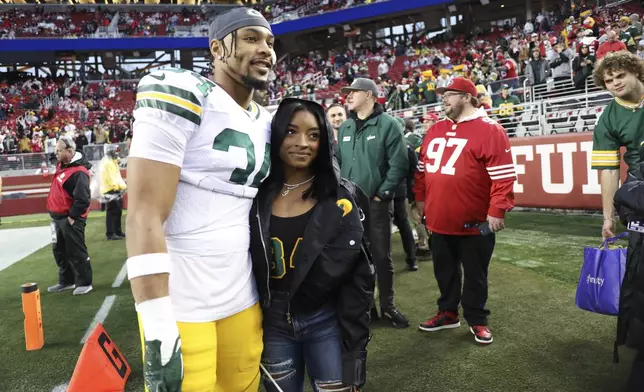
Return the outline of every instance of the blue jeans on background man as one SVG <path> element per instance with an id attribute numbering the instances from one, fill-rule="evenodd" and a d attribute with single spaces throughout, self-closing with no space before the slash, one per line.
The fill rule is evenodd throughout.
<path id="1" fill-rule="evenodd" d="M 334 386 L 341 385 L 342 373 L 341 338 L 338 320 L 334 304 L 328 304 L 317 310 L 308 314 L 292 316 L 290 325 L 286 318 L 287 300 L 288 294 L 272 292 L 273 297 L 270 308 L 264 309 L 263 330 L 263 337 L 264 347 L 261 362 L 266 369 L 284 392 L 303 392 L 305 372 L 309 376 L 314 392 L 323 391 L 325 386 Z M 277 392 L 271 380 L 264 375 L 263 382 L 267 392 Z"/>

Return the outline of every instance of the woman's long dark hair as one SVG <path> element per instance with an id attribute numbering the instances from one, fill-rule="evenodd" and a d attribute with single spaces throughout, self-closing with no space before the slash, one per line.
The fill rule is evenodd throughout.
<path id="1" fill-rule="evenodd" d="M 332 140 L 330 136 L 331 128 L 327 121 L 323 108 L 315 102 L 291 98 L 283 100 L 274 116 L 271 126 L 271 166 L 270 175 L 264 183 L 267 187 L 276 186 L 280 188 L 284 182 L 284 176 L 283 163 L 280 156 L 280 150 L 289 128 L 289 124 L 295 114 L 301 111 L 305 111 L 311 113 L 317 121 L 320 132 L 319 146 L 316 157 L 311 165 L 311 171 L 315 177 L 309 190 L 303 194 L 304 199 L 311 197 L 319 201 L 337 192 L 338 182 L 333 165 Z"/>

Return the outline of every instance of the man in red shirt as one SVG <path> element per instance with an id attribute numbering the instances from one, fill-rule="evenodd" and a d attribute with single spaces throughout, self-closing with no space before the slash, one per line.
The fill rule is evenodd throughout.
<path id="1" fill-rule="evenodd" d="M 517 66 L 514 60 L 508 56 L 507 58 L 503 58 L 500 62 L 500 66 L 498 68 L 501 74 L 501 78 L 499 79 L 504 79 L 508 85 L 514 89 L 519 88 L 519 79 L 517 71 Z"/>
<path id="2" fill-rule="evenodd" d="M 617 33 L 613 30 L 607 31 L 608 40 L 601 44 L 598 49 L 596 55 L 596 59 L 597 61 L 604 57 L 606 54 L 623 50 L 627 50 L 626 46 L 623 42 L 619 40 Z"/>
<path id="3" fill-rule="evenodd" d="M 495 233 L 504 228 L 504 214 L 514 206 L 513 184 L 516 177 L 508 136 L 502 126 L 489 118 L 483 109 L 477 108 L 476 89 L 472 81 L 462 78 L 454 78 L 447 87 L 437 89 L 438 94 L 443 94 L 443 103 L 447 118 L 439 121 L 429 129 L 421 147 L 418 169 L 415 178 L 414 192 L 418 209 L 426 216 L 426 227 L 433 233 L 430 240 L 434 263 L 434 271 L 441 294 L 438 300 L 438 314 L 418 326 L 422 330 L 431 332 L 460 326 L 458 307 L 462 303 L 465 318 L 478 343 L 487 344 L 492 342 L 492 335 L 487 326 L 488 310 L 484 307 L 488 296 L 487 273 L 495 242 Z M 464 286 L 461 294 L 461 263 L 464 271 Z"/>
<path id="4" fill-rule="evenodd" d="M 89 182 L 91 165 L 82 153 L 76 151 L 76 146 L 71 136 L 61 136 L 56 145 L 56 155 L 58 162 L 47 200 L 47 209 L 53 221 L 52 225 L 53 254 L 59 269 L 58 284 L 49 287 L 47 292 L 61 292 L 74 289 L 73 295 L 83 295 L 92 291 L 92 270 L 85 239 L 86 219 L 89 213 L 91 199 Z"/>

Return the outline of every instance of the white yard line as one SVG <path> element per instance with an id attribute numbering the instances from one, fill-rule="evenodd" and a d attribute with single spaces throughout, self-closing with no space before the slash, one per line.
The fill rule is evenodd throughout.
<path id="1" fill-rule="evenodd" d="M 38 227 L 15 229 L 3 229 L 0 233 L 0 249 L 3 249 L 0 253 L 0 272 L 37 251 L 51 244 L 51 231 L 48 225 L 44 227 Z M 25 279 L 29 279 L 27 276 Z"/>
<path id="2" fill-rule="evenodd" d="M 51 392 L 66 392 L 69 385 L 68 381 L 64 383 L 59 385 L 53 388 Z"/>
<path id="3" fill-rule="evenodd" d="M 117 288 L 121 286 L 127 275 L 127 263 L 124 263 L 121 269 L 115 279 L 112 285 L 112 288 Z"/>
<path id="4" fill-rule="evenodd" d="M 95 327 L 99 323 L 103 323 L 110 311 L 116 299 L 116 295 L 111 295 L 106 297 L 103 303 L 96 314 L 92 322 L 80 342 L 83 345 Z"/>

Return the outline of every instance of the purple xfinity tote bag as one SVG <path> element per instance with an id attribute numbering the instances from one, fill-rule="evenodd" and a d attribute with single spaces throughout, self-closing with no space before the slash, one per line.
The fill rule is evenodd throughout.
<path id="1" fill-rule="evenodd" d="M 627 248 L 621 247 L 612 247 L 608 245 L 629 235 L 626 231 L 614 237 L 606 239 L 599 248 L 584 247 L 584 261 L 576 294 L 576 305 L 581 309 L 596 313 L 607 315 L 617 315 L 619 308 L 619 298 L 621 285 L 625 272 Z"/>

